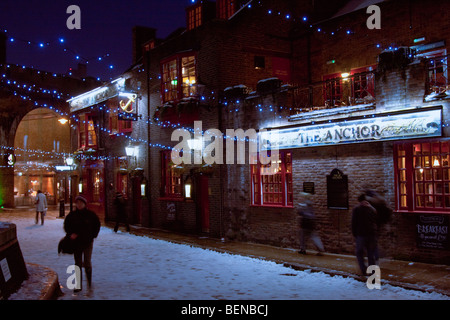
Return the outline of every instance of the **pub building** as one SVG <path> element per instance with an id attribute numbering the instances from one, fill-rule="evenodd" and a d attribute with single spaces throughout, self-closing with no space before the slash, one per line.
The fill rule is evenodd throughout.
<path id="1" fill-rule="evenodd" d="M 263 149 L 279 148 L 279 167 L 274 175 L 264 164 L 248 165 L 241 174 L 236 166 L 228 166 L 224 210 L 232 215 L 229 237 L 289 247 L 299 247 L 297 211 L 301 191 L 310 193 L 318 220 L 318 229 L 326 250 L 330 252 L 354 254 L 354 242 L 351 230 L 351 211 L 357 204 L 357 197 L 369 188 L 382 195 L 394 210 L 392 221 L 380 227 L 379 243 L 381 256 L 436 263 L 450 263 L 449 219 L 450 207 L 450 144 L 448 124 L 449 113 L 447 59 L 448 31 L 441 25 L 449 23 L 439 13 L 450 5 L 442 0 L 432 4 L 422 1 L 378 1 L 383 17 L 382 30 L 369 30 L 366 25 L 365 8 L 344 6 L 330 18 L 309 26 L 311 31 L 293 35 L 292 82 L 297 84 L 290 88 L 276 78 L 258 82 L 257 91 L 227 104 L 226 109 L 231 115 L 227 127 L 267 129 L 259 135 Z"/>
<path id="2" fill-rule="evenodd" d="M 146 202 L 146 179 L 144 175 L 147 161 L 145 155 L 148 151 L 145 143 L 139 138 L 147 135 L 147 128 L 144 123 L 137 123 L 138 118 L 147 117 L 145 105 L 139 103 L 142 99 L 139 77 L 141 70 L 139 64 L 135 64 L 126 72 L 117 78 L 103 85 L 69 100 L 71 116 L 71 120 L 74 124 L 71 138 L 78 170 L 77 190 L 76 194 L 82 194 L 88 201 L 88 207 L 94 211 L 104 221 L 114 220 L 116 215 L 113 205 L 114 198 L 119 191 L 128 203 L 126 207 L 128 218 L 131 223 L 140 224 L 144 211 L 148 210 Z"/>
<path id="3" fill-rule="evenodd" d="M 303 192 L 310 193 L 317 219 L 318 230 L 327 252 L 354 254 L 354 241 L 351 231 L 351 213 L 360 194 L 368 189 L 379 192 L 394 210 L 392 220 L 380 228 L 380 256 L 434 263 L 450 263 L 450 253 L 448 233 L 450 206 L 450 145 L 447 59 L 448 21 L 442 13 L 450 10 L 448 1 L 337 1 L 332 3 L 317 1 L 221 1 L 203 1 L 186 8 L 187 28 L 176 30 L 164 40 L 156 38 L 155 29 L 141 27 L 135 30 L 134 71 L 124 77 L 130 83 L 141 83 L 127 90 L 112 89 L 112 82 L 108 86 L 111 95 L 75 108 L 73 114 L 86 115 L 84 133 L 89 134 L 89 120 L 99 133 L 97 152 L 106 158 L 85 166 L 86 187 L 95 187 L 95 169 L 102 173 L 106 221 L 111 215 L 110 203 L 116 190 L 127 190 L 131 205 L 138 199 L 143 200 L 138 218 L 133 221 L 145 226 L 240 241 L 247 241 L 294 248 L 299 246 L 297 209 Z M 259 151 L 252 154 L 249 143 L 245 144 L 246 163 L 176 164 L 171 160 L 171 150 L 180 142 L 171 140 L 172 132 L 181 128 L 190 132 L 189 149 L 193 153 L 207 150 L 209 143 L 208 129 L 217 129 L 223 134 L 229 129 L 255 129 L 258 133 Z M 136 93 L 138 112 L 127 132 L 112 135 L 111 126 L 114 121 L 107 120 L 106 106 L 111 103 L 114 109 L 121 106 L 111 100 L 121 92 Z M 366 5 L 377 4 L 382 13 L 382 29 L 368 29 Z M 124 158 L 124 147 L 139 145 L 139 156 L 134 163 L 141 173 L 132 172 L 131 158 Z M 276 171 L 261 162 L 250 163 L 250 159 L 259 159 L 264 152 L 277 162 Z M 147 181 L 145 196 L 137 197 L 139 181 Z M 278 160 L 272 158 L 272 148 L 279 149 Z M 223 136 L 224 155 L 227 140 L 240 138 Z M 193 138 L 198 131 L 204 134 L 202 140 Z M 194 121 L 201 121 L 202 129 L 194 127 Z"/>

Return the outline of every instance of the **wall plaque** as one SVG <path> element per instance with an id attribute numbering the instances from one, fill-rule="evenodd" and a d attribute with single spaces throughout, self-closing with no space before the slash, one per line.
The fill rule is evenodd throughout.
<path id="1" fill-rule="evenodd" d="M 334 169 L 327 177 L 327 204 L 328 208 L 333 209 L 349 209 L 348 186 L 348 177 L 342 173 L 339 169 Z"/>

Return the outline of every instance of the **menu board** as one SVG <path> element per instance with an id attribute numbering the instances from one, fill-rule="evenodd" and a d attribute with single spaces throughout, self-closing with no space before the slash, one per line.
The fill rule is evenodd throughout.
<path id="1" fill-rule="evenodd" d="M 449 217 L 446 215 L 419 215 L 417 219 L 416 227 L 417 237 L 417 246 L 420 248 L 450 250 L 449 227 Z"/>

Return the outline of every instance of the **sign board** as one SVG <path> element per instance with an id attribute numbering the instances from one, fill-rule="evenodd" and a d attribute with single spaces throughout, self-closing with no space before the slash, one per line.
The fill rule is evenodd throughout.
<path id="1" fill-rule="evenodd" d="M 339 169 L 334 169 L 327 177 L 327 204 L 328 208 L 333 209 L 349 209 L 348 181 L 348 177 L 342 173 Z"/>
<path id="2" fill-rule="evenodd" d="M 314 191 L 314 182 L 303 182 L 303 192 L 312 194 L 316 193 Z"/>
<path id="3" fill-rule="evenodd" d="M 393 140 L 432 137 L 438 137 L 442 135 L 442 109 L 434 107 L 419 111 L 399 112 L 395 112 L 388 114 L 374 114 L 361 119 L 351 120 L 340 120 L 336 122 L 314 125 L 299 126 L 287 128 L 273 128 L 269 131 L 264 131 L 260 132 L 261 150 L 276 149 L 286 149 L 319 146 Z"/>
<path id="4" fill-rule="evenodd" d="M 175 221 L 176 219 L 176 207 L 175 203 L 171 202 L 168 202 L 167 205 L 167 220 L 170 221 Z"/>
<path id="5" fill-rule="evenodd" d="M 416 225 L 417 239 L 417 246 L 420 248 L 450 250 L 449 218 L 447 215 L 437 215 L 425 214 L 418 216 Z"/>
<path id="6" fill-rule="evenodd" d="M 4 258 L 4 259 L 0 261 L 0 268 L 2 273 L 5 280 L 5 282 L 7 282 L 12 278 L 10 270 L 6 258 Z"/>

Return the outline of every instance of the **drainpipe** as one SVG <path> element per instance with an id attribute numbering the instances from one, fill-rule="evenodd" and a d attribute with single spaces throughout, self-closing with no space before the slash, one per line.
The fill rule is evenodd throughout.
<path id="1" fill-rule="evenodd" d="M 148 169 L 147 172 L 148 177 L 147 190 L 148 206 L 149 222 L 149 226 L 153 226 L 152 219 L 152 208 L 151 204 L 152 202 L 151 191 L 150 193 L 151 187 L 151 181 L 154 179 L 151 179 L 150 174 L 152 172 L 151 167 L 151 149 L 150 145 L 151 133 L 151 117 L 150 110 L 151 112 L 150 103 L 150 49 L 146 47 L 146 54 L 147 66 L 146 70 L 147 84 L 147 132 L 148 136 L 147 139 L 148 143 L 147 148 L 148 149 L 147 156 Z"/>

